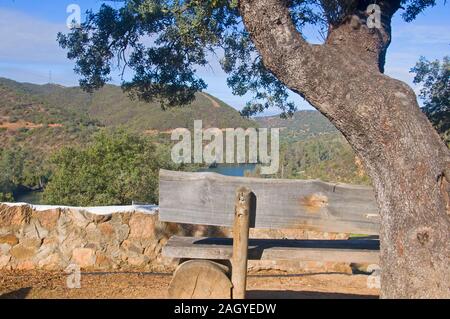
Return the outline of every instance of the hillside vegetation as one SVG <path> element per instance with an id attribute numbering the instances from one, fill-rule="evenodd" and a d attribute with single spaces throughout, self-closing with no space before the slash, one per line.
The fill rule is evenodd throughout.
<path id="1" fill-rule="evenodd" d="M 280 168 L 277 174 L 269 177 L 280 178 L 311 179 L 320 179 L 324 181 L 360 184 L 364 184 L 368 185 L 372 182 L 365 172 L 361 161 L 356 155 L 348 143 L 342 135 L 331 123 L 327 118 L 317 111 L 309 110 L 296 111 L 291 118 L 283 119 L 278 116 L 260 117 L 255 119 L 261 127 L 278 127 L 281 129 L 280 136 Z"/>
<path id="2" fill-rule="evenodd" d="M 284 119 L 277 115 L 273 116 L 259 117 L 254 118 L 261 127 L 276 128 L 281 128 L 281 135 L 284 141 L 290 141 L 292 142 L 331 133 L 336 134 L 338 133 L 337 129 L 333 126 L 327 118 L 317 111 L 313 110 L 302 110 L 294 113 L 292 117 Z"/>
<path id="3" fill-rule="evenodd" d="M 298 141 L 294 143 L 284 144 L 281 149 L 280 170 L 276 177 L 303 179 L 319 179 L 323 181 L 370 185 L 371 181 L 364 169 L 362 162 L 356 155 L 348 143 L 342 135 L 336 133 L 334 134 L 325 134 L 320 136 Z"/>

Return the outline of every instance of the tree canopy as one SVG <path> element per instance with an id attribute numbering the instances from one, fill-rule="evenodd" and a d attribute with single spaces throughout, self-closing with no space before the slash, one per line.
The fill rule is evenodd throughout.
<path id="1" fill-rule="evenodd" d="M 123 82 L 123 88 L 132 96 L 148 101 L 155 99 L 161 102 L 162 107 L 187 104 L 194 99 L 194 92 L 206 89 L 206 84 L 196 73 L 196 68 L 207 65 L 209 58 L 216 55 L 220 57 L 221 66 L 228 75 L 228 84 L 236 95 L 252 94 L 252 98 L 241 113 L 247 116 L 264 110 L 271 106 L 279 107 L 285 114 L 295 111 L 295 104 L 289 100 L 288 90 L 283 83 L 264 67 L 262 60 L 243 25 L 238 8 L 238 1 L 214 0 L 171 1 L 167 0 L 123 0 L 123 6 L 117 9 L 103 3 L 98 12 L 88 11 L 84 22 L 67 34 L 58 34 L 59 45 L 68 50 L 68 58 L 76 61 L 75 71 L 81 76 L 80 85 L 87 91 L 98 89 L 110 80 L 110 75 L 114 68 L 122 68 L 122 76 L 125 68 L 131 69 L 133 76 L 131 80 Z M 366 8 L 374 1 L 340 0 L 293 0 L 288 2 L 292 19 L 299 32 L 307 25 L 315 25 L 323 34 L 342 23 L 351 15 L 366 15 Z M 435 0 L 394 0 L 385 2 L 395 9 L 403 8 L 402 15 L 405 21 L 411 21 L 426 8 L 435 5 Z"/>
<path id="2" fill-rule="evenodd" d="M 445 56 L 441 63 L 439 60 L 429 61 L 426 58 L 422 57 L 421 58 L 412 69 L 411 72 L 415 73 L 414 83 L 423 85 L 420 91 L 420 96 L 424 101 L 424 105 L 423 110 L 433 124 L 446 141 L 448 143 L 450 143 L 450 56 Z"/>

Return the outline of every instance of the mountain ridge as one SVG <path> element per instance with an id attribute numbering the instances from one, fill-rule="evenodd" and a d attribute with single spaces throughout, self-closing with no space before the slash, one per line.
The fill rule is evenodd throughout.
<path id="1" fill-rule="evenodd" d="M 65 87 L 60 85 L 50 84 L 41 85 L 28 83 L 23 83 L 0 77 L 0 114 L 3 118 L 11 116 L 4 111 L 24 120 L 35 120 L 37 124 L 59 121 L 77 121 L 81 120 L 97 122 L 101 126 L 123 126 L 134 131 L 159 130 L 164 131 L 180 127 L 192 127 L 194 120 L 203 120 L 205 127 L 217 127 L 221 128 L 230 127 L 256 127 L 255 121 L 241 117 L 238 111 L 219 99 L 207 93 L 196 93 L 196 99 L 189 105 L 171 108 L 165 111 L 161 109 L 159 103 L 155 102 L 147 103 L 131 99 L 117 86 L 109 84 L 91 94 L 83 91 L 78 87 Z M 5 100 L 5 95 L 17 95 L 16 99 L 25 99 L 29 102 L 13 106 L 8 110 L 9 103 Z M 39 103 L 41 112 L 45 108 L 45 117 L 39 116 L 37 109 L 25 110 L 23 106 Z"/>

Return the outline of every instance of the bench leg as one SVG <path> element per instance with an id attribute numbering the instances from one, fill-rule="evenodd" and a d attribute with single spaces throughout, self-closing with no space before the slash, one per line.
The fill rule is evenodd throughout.
<path id="1" fill-rule="evenodd" d="M 248 249 L 249 227 L 249 221 L 251 206 L 252 194 L 249 188 L 243 187 L 239 187 L 236 192 L 234 224 L 233 227 L 233 242 L 232 265 L 232 285 L 233 283 L 232 296 L 233 299 L 244 299 L 246 294 L 247 269 Z"/>
<path id="2" fill-rule="evenodd" d="M 189 260 L 179 265 L 174 273 L 168 292 L 168 297 L 172 299 L 230 299 L 232 285 L 228 275 L 229 271 L 229 268 L 225 266 L 209 260 Z"/>

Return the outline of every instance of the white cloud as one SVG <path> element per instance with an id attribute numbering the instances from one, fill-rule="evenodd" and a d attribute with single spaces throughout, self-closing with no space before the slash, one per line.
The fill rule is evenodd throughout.
<path id="1" fill-rule="evenodd" d="M 21 12 L 10 10 L 0 9 L 0 37 L 1 41 L 0 52 L 0 59 L 3 63 L 8 62 L 14 63 L 21 62 L 32 63 L 30 62 L 49 63 L 67 63 L 66 54 L 58 45 L 56 38 L 58 32 L 67 30 L 64 24 L 59 25 L 34 18 Z"/>
<path id="2" fill-rule="evenodd" d="M 414 89 L 417 94 L 420 90 L 420 86 L 413 84 L 414 73 L 410 73 L 410 69 L 414 66 L 422 55 L 429 59 L 440 59 L 448 53 L 450 42 L 450 34 L 448 25 L 436 24 L 431 24 L 427 25 L 419 24 L 401 24 L 393 28 L 393 41 L 387 53 L 386 66 L 385 65 L 386 74 L 392 77 L 403 81 L 408 84 Z"/>
<path id="3" fill-rule="evenodd" d="M 448 26 L 444 25 L 426 25 L 404 24 L 398 28 L 393 30 L 393 37 L 394 41 L 399 40 L 416 44 L 421 45 L 429 44 L 436 45 L 442 45 L 440 44 L 449 45 L 450 43 L 450 31 Z"/>

